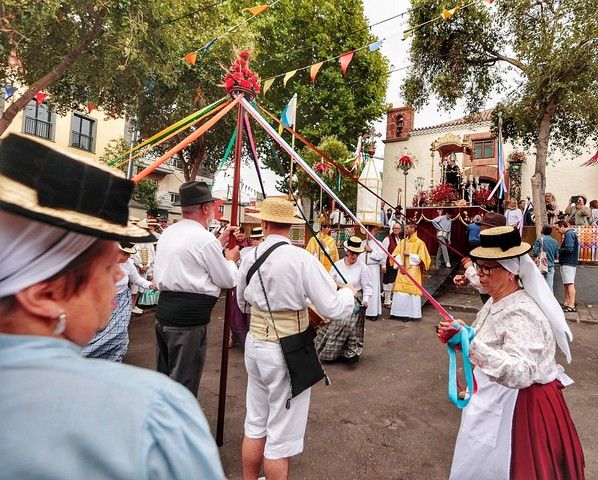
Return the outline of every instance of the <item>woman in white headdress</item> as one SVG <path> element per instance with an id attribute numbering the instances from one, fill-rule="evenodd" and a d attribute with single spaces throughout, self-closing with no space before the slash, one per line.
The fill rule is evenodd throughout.
<path id="1" fill-rule="evenodd" d="M 196 398 L 184 387 L 159 373 L 104 360 L 81 358 L 81 348 L 99 331 L 106 327 L 113 307 L 117 282 L 123 277 L 116 240 L 131 242 L 153 241 L 154 237 L 136 226 L 127 225 L 129 200 L 134 186 L 122 173 L 94 162 L 75 159 L 24 137 L 11 134 L 0 142 L 0 371 L 2 426 L 0 430 L 0 478 L 125 479 L 134 478 L 155 479 L 224 478 L 216 446 Z"/>
<path id="2" fill-rule="evenodd" d="M 569 362 L 571 358 L 569 346 L 572 335 L 560 307 L 528 253 L 532 246 L 522 241 L 518 230 L 507 226 L 491 228 L 480 233 L 481 246 L 472 250 L 481 284 L 491 297 L 478 314 L 472 326 L 476 334 L 470 345 L 469 359 L 473 365 L 478 388 L 463 411 L 452 464 L 450 479 L 527 479 L 585 479 L 583 450 L 562 393 L 564 387 L 572 383 L 555 360 L 555 351 L 557 343 Z M 443 342 L 457 334 L 452 322 L 440 322 L 439 336 Z"/>

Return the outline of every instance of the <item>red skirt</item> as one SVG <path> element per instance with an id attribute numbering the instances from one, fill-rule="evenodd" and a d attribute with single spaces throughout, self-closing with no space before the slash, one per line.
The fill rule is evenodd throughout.
<path id="1" fill-rule="evenodd" d="M 510 478 L 514 480 L 580 480 L 585 479 L 584 469 L 585 465 L 582 447 L 562 392 L 563 386 L 557 379 L 545 385 L 535 384 L 519 391 L 513 415 Z"/>

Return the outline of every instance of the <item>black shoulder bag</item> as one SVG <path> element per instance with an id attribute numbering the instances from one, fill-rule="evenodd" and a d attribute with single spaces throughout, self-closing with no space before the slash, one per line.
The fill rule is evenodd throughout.
<path id="1" fill-rule="evenodd" d="M 304 331 L 286 337 L 280 338 L 278 334 L 259 267 L 263 262 L 262 258 L 267 254 L 269 255 L 276 245 L 274 245 L 257 260 L 257 248 L 255 252 L 256 261 L 248 273 L 247 278 L 250 279 L 249 273 L 255 273 L 250 271 L 259 261 L 257 272 L 274 329 L 281 346 L 282 352 L 286 362 L 290 380 L 291 388 L 291 398 L 294 398 L 321 380 L 325 378 L 327 386 L 330 382 L 321 364 L 316 351 L 314 343 L 314 339 L 316 335 L 315 329 L 310 325 Z M 290 408 L 290 398 L 286 404 L 286 409 Z"/>

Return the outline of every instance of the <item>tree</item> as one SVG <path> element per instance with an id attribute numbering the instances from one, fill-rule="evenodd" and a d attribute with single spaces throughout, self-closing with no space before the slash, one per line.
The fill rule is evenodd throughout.
<path id="1" fill-rule="evenodd" d="M 589 141 L 596 141 L 598 137 L 598 71 L 595 2 L 591 0 L 500 0 L 490 7 L 481 2 L 472 4 L 446 21 L 439 20 L 416 30 L 413 35 L 410 54 L 412 63 L 410 73 L 403 85 L 403 93 L 408 103 L 419 109 L 433 93 L 438 96 L 444 108 L 451 109 L 459 98 L 465 98 L 469 112 L 475 112 L 496 88 L 503 89 L 504 100 L 495 110 L 495 116 L 502 113 L 504 137 L 521 141 L 526 148 L 535 147 L 535 171 L 531 181 L 538 230 L 548 221 L 544 201 L 546 160 L 550 141 L 560 147 L 574 150 Z M 440 0 L 414 0 L 409 20 L 411 26 L 415 26 L 440 15 L 446 3 Z M 515 80 L 517 88 L 506 90 L 507 80 Z"/>
<path id="2" fill-rule="evenodd" d="M 146 89 L 152 81 L 172 82 L 171 72 L 181 67 L 181 58 L 186 52 L 180 50 L 180 45 L 195 35 L 195 29 L 181 23 L 182 19 L 192 19 L 199 23 L 209 24 L 210 12 L 215 6 L 214 0 L 177 0 L 171 1 L 121 0 L 117 1 L 75 0 L 7 0 L 0 3 L 0 82 L 25 87 L 26 91 L 7 107 L 0 118 L 0 135 L 4 132 L 19 111 L 26 107 L 38 91 L 48 91 L 50 105 L 60 113 L 92 103 L 102 108 L 112 117 L 134 114 L 138 109 L 136 92 Z"/>
<path id="3" fill-rule="evenodd" d="M 339 172 L 334 166 L 329 164 L 315 152 L 306 147 L 300 151 L 301 156 L 313 169 L 318 165 L 328 168 L 318 173 L 332 190 L 337 190 Z M 338 163 L 346 165 L 351 159 L 351 153 L 343 143 L 333 136 L 323 138 L 317 148 L 330 157 Z M 309 198 L 313 202 L 319 202 L 320 198 L 320 187 L 305 173 L 301 170 L 297 170 L 297 188 L 300 196 Z M 352 212 L 356 210 L 357 196 L 357 184 L 350 179 L 342 178 L 341 183 L 342 187 L 341 190 L 336 192 L 338 196 Z M 327 204 L 330 200 L 327 194 L 323 193 L 323 204 Z M 279 189 L 283 187 L 280 184 Z"/>

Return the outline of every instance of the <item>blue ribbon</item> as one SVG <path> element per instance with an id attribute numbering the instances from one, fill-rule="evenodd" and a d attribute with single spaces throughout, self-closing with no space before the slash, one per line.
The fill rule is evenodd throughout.
<path id="1" fill-rule="evenodd" d="M 465 407 L 469 402 L 474 391 L 474 381 L 471 363 L 469 360 L 469 346 L 475 335 L 475 332 L 472 327 L 462 325 L 455 323 L 452 328 L 459 329 L 459 332 L 449 339 L 447 343 L 447 347 L 449 359 L 448 388 L 448 397 L 455 406 L 461 409 Z M 463 399 L 458 398 L 456 356 L 456 345 L 460 345 L 468 396 Z"/>

